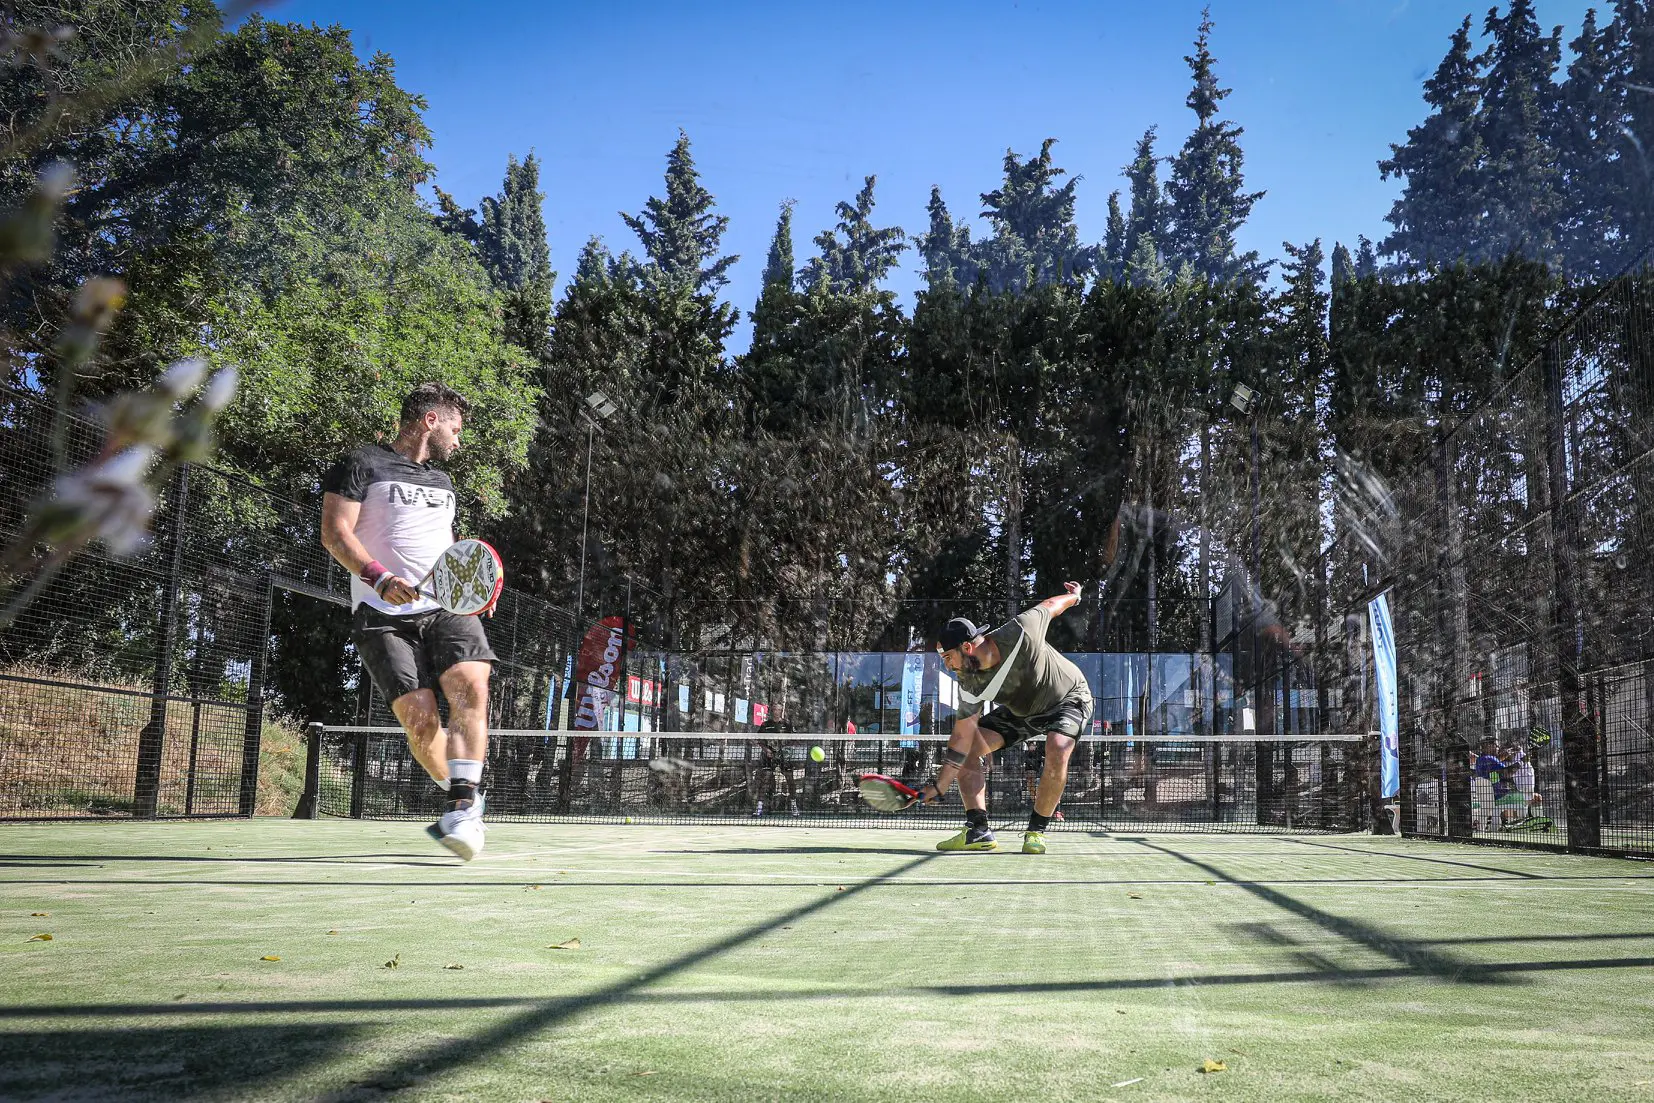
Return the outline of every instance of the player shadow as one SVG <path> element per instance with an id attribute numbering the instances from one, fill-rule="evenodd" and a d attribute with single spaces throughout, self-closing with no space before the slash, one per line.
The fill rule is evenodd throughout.
<path id="1" fill-rule="evenodd" d="M 180 1099 L 209 1097 L 234 1098 L 256 1084 L 260 1094 L 279 1094 L 280 1086 L 315 1067 L 328 1065 L 364 1046 L 367 1029 L 359 1024 L 329 1022 L 306 1024 L 263 1023 L 93 1028 L 7 1031 L 0 1034 L 0 1098 L 105 1099 L 132 1098 Z"/>
<path id="2" fill-rule="evenodd" d="M 1298 838 L 1293 838 L 1286 841 L 1299 845 L 1357 854 L 1384 859 L 1395 859 L 1459 867 L 1506 874 L 1514 878 L 1532 880 L 1545 880 L 1547 876 L 1523 870 L 1516 870 L 1457 860 L 1402 853 L 1386 850 L 1376 851 Z"/>
<path id="3" fill-rule="evenodd" d="M 1504 975 L 1482 963 L 1466 960 L 1415 941 L 1394 936 L 1371 924 L 1323 911 L 1262 883 L 1238 880 L 1210 863 L 1143 839 L 1138 844 L 1201 870 L 1211 879 L 1231 884 L 1289 913 L 1314 923 L 1327 931 L 1392 959 L 1410 970 L 1454 981 L 1492 985 L 1509 983 Z"/>

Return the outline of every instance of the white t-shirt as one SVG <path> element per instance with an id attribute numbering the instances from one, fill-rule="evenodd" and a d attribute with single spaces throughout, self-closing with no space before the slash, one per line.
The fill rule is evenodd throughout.
<path id="1" fill-rule="evenodd" d="M 362 504 L 354 533 L 372 557 L 411 585 L 425 577 L 441 553 L 454 542 L 453 529 L 456 499 L 452 481 L 445 472 L 408 460 L 388 446 L 377 444 L 361 447 L 341 459 L 323 479 L 323 490 Z M 440 608 L 434 599 L 423 596 L 405 605 L 390 605 L 358 578 L 351 579 L 353 605 L 365 604 L 390 615 L 411 615 Z"/>

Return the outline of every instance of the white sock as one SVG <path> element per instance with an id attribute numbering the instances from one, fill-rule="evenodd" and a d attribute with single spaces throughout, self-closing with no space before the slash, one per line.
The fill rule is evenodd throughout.
<path id="1" fill-rule="evenodd" d="M 443 791 L 447 791 L 450 786 L 450 778 L 443 778 L 439 779 L 433 778 L 434 783 Z"/>
<path id="2" fill-rule="evenodd" d="M 480 760 L 451 759 L 447 761 L 450 779 L 454 781 L 470 782 L 474 787 L 480 783 L 483 765 Z"/>

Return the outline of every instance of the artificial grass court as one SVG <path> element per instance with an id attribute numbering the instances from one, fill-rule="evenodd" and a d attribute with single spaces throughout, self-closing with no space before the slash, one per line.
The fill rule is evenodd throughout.
<path id="1" fill-rule="evenodd" d="M 260 820 L 224 823 L 7 825 L 0 829 L 0 1099 L 826 1099 L 911 1100 L 1654 1099 L 1654 870 L 1645 864 L 1358 836 L 1185 835 L 1054 830 L 1049 855 L 936 853 L 937 830 L 493 824 L 486 854 L 466 867 L 448 857 L 413 823 Z"/>

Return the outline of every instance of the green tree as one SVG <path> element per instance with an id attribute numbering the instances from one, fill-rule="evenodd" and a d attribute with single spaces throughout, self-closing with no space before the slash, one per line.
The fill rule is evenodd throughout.
<path id="1" fill-rule="evenodd" d="M 541 360 L 547 352 L 554 280 L 543 214 L 544 196 L 539 187 L 539 160 L 531 153 L 521 162 L 510 155 L 501 192 L 497 197 L 486 197 L 481 201 L 477 243 L 482 262 L 494 285 L 506 294 L 506 330 L 511 340 Z"/>
<path id="2" fill-rule="evenodd" d="M 727 272 L 739 256 L 718 256 L 719 243 L 728 226 L 728 216 L 713 214 L 714 198 L 704 187 L 694 163 L 687 134 L 682 131 L 667 159 L 664 198 L 650 197 L 638 215 L 622 214 L 621 219 L 632 229 L 642 244 L 649 261 L 647 279 L 665 286 L 685 288 L 697 293 L 714 295 L 728 283 Z"/>
<path id="3" fill-rule="evenodd" d="M 1152 238 L 1156 251 L 1166 239 L 1166 223 L 1169 213 L 1162 194 L 1163 186 L 1159 178 L 1159 160 L 1153 150 L 1157 128 L 1149 127 L 1138 141 L 1132 162 L 1121 171 L 1129 183 L 1129 208 L 1121 248 L 1122 264 L 1129 265 L 1139 257 L 1139 266 L 1149 258 L 1142 250 L 1143 238 Z"/>
<path id="4" fill-rule="evenodd" d="M 1238 140 L 1245 131 L 1233 122 L 1216 120 L 1220 103 L 1231 91 L 1218 86 L 1208 42 L 1213 25 L 1208 8 L 1203 15 L 1193 55 L 1186 57 L 1195 81 L 1185 101 L 1197 117 L 1197 126 L 1173 161 L 1168 185 L 1170 232 L 1166 252 L 1173 265 L 1190 264 L 1198 277 L 1211 281 L 1260 280 L 1268 269 L 1254 250 L 1238 254 L 1234 236 L 1264 192 L 1244 191 L 1243 154 Z"/>
<path id="5" fill-rule="evenodd" d="M 1486 161 L 1480 198 L 1485 215 L 1479 259 L 1497 261 L 1512 253 L 1548 262 L 1555 258 L 1555 226 L 1561 206 L 1555 137 L 1558 113 L 1556 75 L 1560 54 L 1560 27 L 1547 36 L 1540 32 L 1531 0 L 1511 0 L 1502 19 L 1494 8 L 1486 17 L 1483 30 L 1491 37 L 1481 88 L 1480 132 Z"/>
<path id="6" fill-rule="evenodd" d="M 835 208 L 839 220 L 835 229 L 824 231 L 813 240 L 820 252 L 806 266 L 800 282 L 807 291 L 819 290 L 834 294 L 871 294 L 876 290 L 907 246 L 905 233 L 898 227 L 877 228 L 871 223 L 876 177 L 868 176 L 853 205 L 841 201 Z"/>
<path id="7" fill-rule="evenodd" d="M 1104 278 L 1115 280 L 1123 278 L 1126 256 L 1125 246 L 1127 229 L 1127 221 L 1119 202 L 1120 194 L 1117 190 L 1110 193 L 1104 243 L 1102 250 L 1102 271 Z"/>
<path id="8" fill-rule="evenodd" d="M 1404 178 L 1403 192 L 1385 219 L 1394 228 L 1379 246 L 1383 254 L 1418 265 L 1485 255 L 1482 194 L 1486 184 L 1486 158 L 1479 117 L 1484 58 L 1471 52 L 1468 15 L 1452 36 L 1449 51 L 1424 87 L 1424 99 L 1433 111 L 1419 126 L 1409 129 L 1406 143 L 1391 146 L 1392 156 L 1378 163 L 1382 179 Z"/>
<path id="9" fill-rule="evenodd" d="M 982 195 L 983 215 L 994 232 L 976 245 L 976 259 L 986 275 L 989 290 L 1017 292 L 1052 282 L 1079 283 L 1097 267 L 1098 248 L 1080 245 L 1074 219 L 1075 190 L 1080 180 L 1076 177 L 1058 185 L 1058 179 L 1067 173 L 1054 165 L 1051 149 L 1056 139 L 1045 139 L 1038 154 L 1021 160 L 1014 151 L 1007 150 L 1003 162 L 1004 180 L 1000 188 Z"/>
<path id="10" fill-rule="evenodd" d="M 934 291 L 948 288 L 969 289 L 977 282 L 978 268 L 974 261 L 970 230 L 966 225 L 955 225 L 938 187 L 933 186 L 928 206 L 929 230 L 918 238 L 918 250 L 924 259 L 926 286 Z"/>

